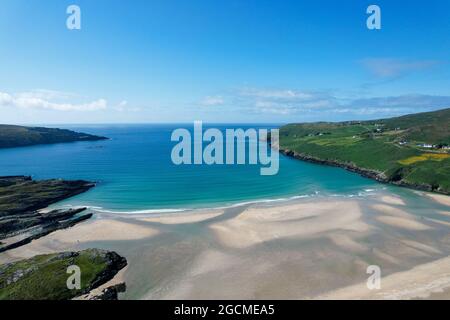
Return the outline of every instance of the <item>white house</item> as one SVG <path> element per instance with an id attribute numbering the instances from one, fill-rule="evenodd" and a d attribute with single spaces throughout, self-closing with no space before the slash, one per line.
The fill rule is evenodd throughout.
<path id="1" fill-rule="evenodd" d="M 417 146 L 421 147 L 426 148 L 434 148 L 434 145 L 428 144 L 420 144 Z"/>

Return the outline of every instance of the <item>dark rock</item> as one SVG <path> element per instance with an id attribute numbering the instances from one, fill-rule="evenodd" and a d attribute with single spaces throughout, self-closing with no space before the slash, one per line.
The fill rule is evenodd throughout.
<path id="1" fill-rule="evenodd" d="M 126 291 L 126 284 L 124 283 L 119 283 L 119 284 L 108 287 L 104 289 L 99 292 L 95 292 L 95 290 L 84 296 L 80 297 L 80 299 L 85 300 L 118 300 L 118 294 Z"/>
<path id="2" fill-rule="evenodd" d="M 34 240 L 38 239 L 51 233 L 55 231 L 68 228 L 73 226 L 83 221 L 90 219 L 93 215 L 90 213 L 73 219 L 61 222 L 53 222 L 50 224 L 43 226 L 42 229 L 25 238 L 7 245 L 0 247 L 0 253 L 22 246 L 29 243 Z"/>
<path id="3" fill-rule="evenodd" d="M 66 210 L 55 210 L 45 213 L 41 213 L 40 215 L 42 219 L 42 220 L 47 221 L 64 220 L 73 217 L 73 216 L 86 210 L 87 208 L 83 207 L 83 208 L 72 209 Z"/>
<path id="4" fill-rule="evenodd" d="M 27 243 L 33 240 L 48 234 L 56 230 L 73 226 L 75 224 L 90 218 L 92 214 L 77 216 L 87 208 L 80 208 L 64 210 L 53 210 L 49 212 L 42 213 L 38 211 L 54 203 L 84 192 L 95 186 L 95 184 L 91 182 L 80 180 L 71 181 L 59 180 L 53 180 L 33 181 L 30 177 L 24 176 L 9 176 L 7 177 L 0 177 L 0 239 L 4 239 L 23 234 L 27 234 L 27 236 L 16 242 L 8 245 L 0 247 L 0 252 L 14 248 Z"/>

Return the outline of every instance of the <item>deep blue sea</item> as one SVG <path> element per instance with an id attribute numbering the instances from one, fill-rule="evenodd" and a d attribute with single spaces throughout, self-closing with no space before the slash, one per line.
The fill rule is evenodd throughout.
<path id="1" fill-rule="evenodd" d="M 166 209 L 179 209 L 224 206 L 245 202 L 295 197 L 305 197 L 317 195 L 350 196 L 361 195 L 385 188 L 384 185 L 337 168 L 311 164 L 281 156 L 279 174 L 271 176 L 260 176 L 260 165 L 174 165 L 171 160 L 172 147 L 177 143 L 171 141 L 171 133 L 176 128 L 185 128 L 192 130 L 194 124 L 172 125 L 117 125 L 59 126 L 82 132 L 105 136 L 111 140 L 35 146 L 0 150 L 0 175 L 31 175 L 35 179 L 61 178 L 66 179 L 82 179 L 98 182 L 97 187 L 86 193 L 63 202 L 63 204 L 91 206 L 101 210 L 122 212 L 147 211 Z M 219 125 L 218 129 L 256 127 L 253 125 Z M 273 128 L 277 126 L 257 125 L 258 128 Z"/>

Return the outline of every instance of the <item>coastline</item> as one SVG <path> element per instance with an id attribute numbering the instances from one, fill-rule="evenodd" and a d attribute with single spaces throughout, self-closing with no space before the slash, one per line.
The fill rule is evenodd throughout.
<path id="1" fill-rule="evenodd" d="M 324 165 L 341 168 L 353 173 L 356 173 L 363 177 L 378 181 L 378 182 L 412 189 L 421 191 L 438 193 L 436 194 L 450 195 L 450 193 L 441 190 L 433 189 L 432 186 L 423 184 L 414 184 L 408 183 L 402 180 L 396 181 L 389 179 L 381 172 L 373 170 L 358 167 L 352 164 L 348 163 L 342 163 L 337 161 L 321 159 L 308 155 L 301 154 L 292 150 L 279 148 L 279 152 L 288 157 L 299 160 L 317 164 Z"/>
<path id="2" fill-rule="evenodd" d="M 156 214 L 126 214 L 98 213 L 92 219 L 65 230 L 61 230 L 0 256 L 0 262 L 13 261 L 38 254 L 96 247 L 117 252 L 127 258 L 129 266 L 122 276 L 129 290 L 120 298 L 129 299 L 230 299 L 235 298 L 276 299 L 341 298 L 336 292 L 359 285 L 364 290 L 367 277 L 365 268 L 370 264 L 380 264 L 390 288 L 408 288 L 408 295 L 402 295 L 397 298 L 422 298 L 450 288 L 444 270 L 439 274 L 440 260 L 450 256 L 449 222 L 450 208 L 448 197 L 422 193 L 423 201 L 436 202 L 436 208 L 413 212 L 405 200 L 388 192 L 382 192 L 376 196 L 364 198 L 306 198 L 268 203 L 248 204 L 224 208 L 191 210 L 180 212 Z M 408 278 L 411 283 L 401 283 L 405 278 L 396 276 L 411 269 L 414 274 L 421 265 L 434 272 L 434 278 L 426 278 L 419 284 L 426 289 L 412 290 L 414 276 Z M 371 292 L 360 292 L 350 299 L 372 298 Z M 441 279 L 439 286 L 427 285 Z M 237 291 L 245 284 L 246 289 Z"/>
<path id="3" fill-rule="evenodd" d="M 46 210 L 48 206 L 83 193 L 89 190 L 96 185 L 92 182 L 81 180 L 61 180 L 55 179 L 34 181 L 30 176 L 4 176 L 0 178 L 0 191 L 1 195 L 0 200 L 0 253 L 22 246 L 34 240 L 45 236 L 57 230 L 68 228 L 88 219 L 92 218 L 92 213 L 83 214 L 85 207 L 63 210 L 64 209 Z"/>
<path id="4" fill-rule="evenodd" d="M 108 214 L 132 216 L 137 215 L 165 216 L 169 214 L 182 214 L 188 212 L 199 212 L 211 210 L 226 209 L 234 208 L 249 205 L 259 205 L 283 203 L 303 199 L 317 199 L 336 198 L 340 199 L 363 198 L 372 196 L 376 196 L 377 192 L 381 192 L 387 189 L 384 185 L 380 188 L 367 188 L 355 193 L 342 194 L 338 193 L 327 193 L 316 191 L 308 194 L 292 195 L 284 197 L 262 198 L 253 198 L 245 200 L 228 201 L 220 202 L 213 202 L 200 206 L 195 206 L 191 207 L 185 206 L 171 208 L 167 208 L 131 209 L 112 209 L 99 206 L 85 205 L 83 202 L 74 204 L 68 203 L 61 205 L 61 203 L 56 203 L 48 207 L 46 210 L 57 209 L 70 209 L 85 208 L 97 214 Z"/>

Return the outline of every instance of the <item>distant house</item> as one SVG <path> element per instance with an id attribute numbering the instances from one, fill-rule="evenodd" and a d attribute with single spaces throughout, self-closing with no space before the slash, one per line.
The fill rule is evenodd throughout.
<path id="1" fill-rule="evenodd" d="M 424 148 L 433 148 L 436 146 L 429 144 L 418 144 L 417 146 Z"/>
<path id="2" fill-rule="evenodd" d="M 332 133 L 328 132 L 317 132 L 316 134 L 315 132 L 315 136 L 318 136 L 329 135 Z"/>

